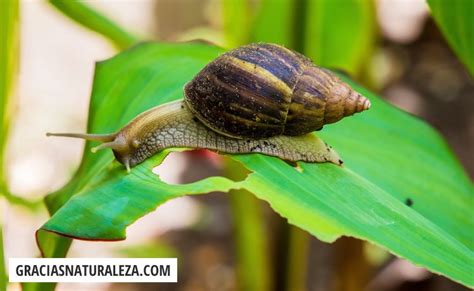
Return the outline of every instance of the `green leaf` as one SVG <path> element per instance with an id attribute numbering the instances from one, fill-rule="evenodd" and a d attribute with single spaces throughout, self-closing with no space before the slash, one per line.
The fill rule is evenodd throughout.
<path id="1" fill-rule="evenodd" d="M 245 43 L 248 41 L 248 36 L 250 27 L 251 11 L 249 4 L 247 0 L 223 0 L 222 3 L 222 15 L 223 29 L 228 47 L 236 47 Z"/>
<path id="2" fill-rule="evenodd" d="M 127 48 L 137 42 L 138 38 L 132 34 L 126 31 L 109 18 L 98 12 L 81 1 L 65 0 L 49 0 L 50 3 L 63 13 L 83 26 L 89 28 L 89 29 L 105 36 L 109 40 L 113 42 L 118 48 L 122 49 Z"/>
<path id="3" fill-rule="evenodd" d="M 60 224 L 47 222 L 41 229 L 55 232 L 83 239 L 94 240 L 125 240 L 125 229 L 144 214 L 154 211 L 158 205 L 162 204 L 168 200 L 187 194 L 200 194 L 215 191 L 222 191 L 226 192 L 235 187 L 233 182 L 225 178 L 219 177 L 213 177 L 185 185 L 175 185 L 171 186 L 159 180 L 149 169 L 161 162 L 167 153 L 163 152 L 145 162 L 143 166 L 134 169 L 134 173 L 130 175 L 124 171 L 123 166 L 117 163 L 107 169 L 102 168 L 102 174 L 95 172 L 102 177 L 93 179 L 90 183 L 98 184 L 97 187 L 88 188 L 77 193 L 73 200 L 77 203 L 74 205 L 76 216 L 69 216 L 69 211 L 63 211 L 66 207 L 60 209 L 53 217 L 64 221 Z M 87 220 L 88 224 L 85 228 L 77 224 L 81 220 Z M 89 195 L 94 195 L 96 199 L 91 200 Z M 89 228 L 91 224 L 95 225 L 94 230 Z M 74 233 L 70 233 L 70 227 L 74 228 Z M 134 198 L 129 197 L 133 192 Z M 69 222 L 73 225 L 68 226 Z"/>
<path id="4" fill-rule="evenodd" d="M 252 41 L 259 42 L 269 42 L 287 46 L 294 47 L 295 43 L 295 27 L 296 29 L 295 18 L 296 3 L 291 0 L 281 0 L 277 1 L 271 0 L 262 0 L 253 22 L 252 26 L 251 37 Z"/>
<path id="5" fill-rule="evenodd" d="M 308 57 L 312 58 L 315 63 L 322 66 L 341 69 L 345 70 L 353 75 L 358 75 L 371 53 L 375 39 L 375 17 L 374 6 L 372 0 L 317 0 L 313 1 L 307 1 L 306 15 L 305 40 L 304 52 Z"/>
<path id="6" fill-rule="evenodd" d="M 276 158 L 257 154 L 241 155 L 228 155 L 252 172 L 245 180 L 236 182 L 220 177 L 212 177 L 187 185 L 168 185 L 151 173 L 151 169 L 162 161 L 168 151 L 162 152 L 136 167 L 127 175 L 122 165 L 114 162 L 112 153 L 107 151 L 93 155 L 89 151 L 93 143 L 87 143 L 81 168 L 67 186 L 46 199 L 51 212 L 57 211 L 42 228 L 41 232 L 47 231 L 88 240 L 124 240 L 126 227 L 167 200 L 186 194 L 196 194 L 234 189 L 246 189 L 267 202 L 291 223 L 309 232 L 324 241 L 331 242 L 343 235 L 367 240 L 415 263 L 467 285 L 474 285 L 472 273 L 474 236 L 472 232 L 474 225 L 470 207 L 474 201 L 474 192 L 471 182 L 441 137 L 424 122 L 389 105 L 357 84 L 347 80 L 358 91 L 371 99 L 372 108 L 367 112 L 326 127 L 319 135 L 336 148 L 347 163 L 342 167 L 331 164 L 314 164 L 300 163 L 302 172 Z M 218 48 L 201 44 L 146 43 L 135 47 L 97 65 L 92 94 L 88 131 L 94 133 L 114 132 L 137 114 L 153 106 L 182 97 L 182 87 L 199 69 L 223 51 Z M 54 254 L 53 243 L 44 243 L 39 239 L 40 246 L 49 254 Z M 414 203 L 411 207 L 404 203 L 408 198 Z"/>
<path id="7" fill-rule="evenodd" d="M 438 0 L 427 0 L 428 3 L 434 18 L 449 43 L 457 55 L 465 65 L 473 78 L 474 76 L 474 22 L 473 18 L 474 12 L 474 1 L 470 0 L 458 0 L 454 1 Z"/>

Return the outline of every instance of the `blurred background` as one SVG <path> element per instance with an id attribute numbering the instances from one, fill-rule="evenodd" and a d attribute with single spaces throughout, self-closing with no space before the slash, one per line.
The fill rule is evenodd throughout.
<path id="1" fill-rule="evenodd" d="M 313 9 L 315 23 L 322 20 L 317 8 L 312 7 L 312 2 L 274 0 L 232 1 L 206 0 L 157 0 L 113 1 L 97 0 L 85 2 L 144 40 L 177 41 L 204 39 L 224 47 L 231 48 L 250 41 L 271 41 L 284 44 L 305 53 L 321 65 L 342 70 L 396 106 L 425 120 L 441 132 L 472 178 L 474 174 L 474 81 L 452 51 L 430 15 L 427 4 L 421 0 L 333 1 L 335 19 L 352 20 L 351 15 L 356 8 L 364 15 L 361 22 L 353 23 L 366 31 L 363 39 L 350 40 L 357 48 L 341 47 L 358 51 L 355 58 L 343 59 L 324 57 L 314 53 L 315 41 L 323 41 L 329 32 L 342 39 L 352 37 L 348 35 L 337 35 L 339 29 L 321 31 L 301 23 L 313 15 L 304 11 Z M 63 186 L 72 176 L 80 163 L 83 147 L 82 141 L 65 139 L 47 139 L 44 134 L 52 128 L 75 132 L 85 132 L 88 107 L 95 62 L 115 55 L 120 50 L 100 35 L 85 28 L 64 15 L 48 2 L 31 0 L 20 2 L 20 64 L 15 99 L 14 117 L 7 150 L 7 178 L 11 192 L 33 202 Z M 231 194 L 212 193 L 198 197 L 185 197 L 170 201 L 128 228 L 126 241 L 113 243 L 74 241 L 68 257 L 145 257 L 178 256 L 180 260 L 179 284 L 140 285 L 126 284 L 59 284 L 57 290 L 238 290 L 244 288 L 238 278 L 236 255 L 238 244 L 234 239 L 236 226 L 232 211 Z M 250 204 L 258 206 L 264 219 L 267 244 L 270 254 L 265 275 L 272 280 L 255 286 L 271 290 L 286 290 L 290 283 L 283 275 L 301 263 L 307 266 L 301 290 L 468 290 L 458 284 L 404 261 L 373 245 L 345 237 L 330 245 L 292 228 L 265 203 L 251 200 Z M 39 255 L 33 234 L 49 217 L 44 207 L 28 207 L 8 204 L 0 199 L 0 219 L 3 223 L 6 257 L 33 257 Z M 172 153 L 155 171 L 167 183 L 188 183 L 212 175 L 221 175 L 225 171 L 221 157 L 205 151 Z M 284 251 L 291 242 L 303 247 L 306 255 L 298 261 L 290 261 Z M 292 22 L 287 22 L 279 16 L 293 13 Z M 20 290 L 20 285 L 11 284 L 8 290 Z M 315 33 L 321 34 L 317 40 L 307 36 Z M 348 2 L 363 2 L 355 8 Z M 267 20 L 269 25 L 256 25 Z"/>

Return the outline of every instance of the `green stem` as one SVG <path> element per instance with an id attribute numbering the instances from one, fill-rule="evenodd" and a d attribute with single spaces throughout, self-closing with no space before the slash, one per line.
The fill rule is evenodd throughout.
<path id="1" fill-rule="evenodd" d="M 308 265 L 308 255 L 310 244 L 310 235 L 305 231 L 301 229 L 294 226 L 290 226 L 289 231 L 289 246 L 288 248 L 286 272 L 287 276 L 286 286 L 286 290 L 291 291 L 307 290 L 306 285 L 307 281 Z"/>
<path id="2" fill-rule="evenodd" d="M 16 79 L 19 46 L 18 42 L 19 10 L 19 4 L 18 0 L 10 0 L 5 2 L 0 11 L 0 99 L 0 194 L 5 193 L 6 185 L 6 181 L 4 169 L 5 164 L 4 161 L 6 144 L 10 126 L 12 102 L 12 93 Z"/>
<path id="3" fill-rule="evenodd" d="M 0 102 L 0 195 L 5 196 L 7 188 L 5 174 L 5 151 L 10 124 L 12 93 L 16 79 L 19 45 L 18 37 L 19 25 L 19 0 L 9 0 L 2 4 L 0 11 Z M 3 228 L 0 222 L 0 290 L 6 290 L 7 282 L 7 276 L 5 264 L 3 241 Z"/>
<path id="4" fill-rule="evenodd" d="M 286 290 L 291 291 L 307 290 L 306 286 L 308 270 L 308 255 L 310 244 L 310 240 L 311 236 L 305 231 L 292 225 L 288 225 L 288 245 L 286 263 Z M 294 24 L 295 32 L 293 41 L 294 49 L 303 53 L 307 40 L 305 37 L 307 27 L 306 24 L 308 16 L 306 12 L 308 3 L 307 0 L 301 0 L 294 3 L 294 11 L 295 15 L 294 20 Z"/>
<path id="5" fill-rule="evenodd" d="M 23 206 L 33 210 L 39 208 L 41 201 L 33 202 L 27 200 L 20 197 L 15 196 L 9 192 L 5 175 L 5 153 L 9 132 L 12 114 L 13 92 L 16 83 L 18 59 L 19 43 L 18 37 L 19 27 L 19 0 L 8 0 L 0 11 L 0 43 L 0 135 L 0 195 L 4 196 L 9 203 Z"/>
<path id="6" fill-rule="evenodd" d="M 335 291 L 352 291 L 363 290 L 371 277 L 372 269 L 368 260 L 364 253 L 364 243 L 363 241 L 348 237 L 342 237 L 333 244 L 335 256 L 333 260 L 334 268 L 331 285 Z"/>
<path id="7" fill-rule="evenodd" d="M 250 24 L 252 16 L 251 13 L 251 9 L 247 0 L 223 0 L 222 3 L 222 15 L 223 29 L 226 39 L 228 47 L 236 47 L 241 45 L 247 42 L 249 38 Z"/>
<path id="8" fill-rule="evenodd" d="M 294 49 L 302 53 L 304 52 L 305 44 L 306 24 L 307 18 L 308 16 L 306 12 L 308 4 L 306 0 L 300 0 L 293 3 L 294 7 L 293 11 L 294 11 L 293 23 L 294 31 L 294 35 L 292 43 Z"/>
<path id="9" fill-rule="evenodd" d="M 234 222 L 236 254 L 237 258 L 237 274 L 240 290 L 257 290 L 259 291 L 272 290 L 271 279 L 271 275 L 269 263 L 267 234 L 265 232 L 265 225 L 260 205 L 260 201 L 253 195 L 245 190 L 231 190 L 229 194 Z M 240 164 L 227 158 L 226 163 L 226 176 L 234 180 L 240 180 L 245 179 L 247 172 Z"/>
<path id="10" fill-rule="evenodd" d="M 129 47 L 137 42 L 138 38 L 121 27 L 112 20 L 80 1 L 64 0 L 49 0 L 50 3 L 63 13 L 83 26 L 88 28 L 104 36 L 113 43 L 118 49 L 124 49 Z"/>
<path id="11" fill-rule="evenodd" d="M 36 200 L 32 201 L 12 194 L 8 191 L 4 190 L 0 192 L 8 202 L 10 204 L 16 205 L 24 207 L 29 210 L 33 211 L 33 212 L 38 210 L 43 207 L 43 203 L 42 199 L 40 200 Z"/>

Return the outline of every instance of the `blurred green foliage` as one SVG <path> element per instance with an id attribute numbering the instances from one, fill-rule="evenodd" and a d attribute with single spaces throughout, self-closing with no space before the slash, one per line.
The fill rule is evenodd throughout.
<path id="1" fill-rule="evenodd" d="M 227 43 L 229 47 L 234 47 L 238 46 L 247 41 L 247 37 L 250 30 L 250 17 L 251 9 L 248 1 L 234 0 L 223 0 L 222 3 L 223 11 L 222 9 L 223 25 L 223 29 L 225 37 Z"/>
<path id="2" fill-rule="evenodd" d="M 0 1 L 0 196 L 9 197 L 5 174 L 5 149 L 10 125 L 12 106 L 13 93 L 13 88 L 16 78 L 18 59 L 18 38 L 19 4 L 18 0 Z M 0 220 L 0 290 L 6 290 L 7 280 L 7 274 L 5 266 L 3 239 L 3 228 Z"/>
<path id="3" fill-rule="evenodd" d="M 257 10 L 256 14 L 252 23 L 252 29 L 247 38 L 239 44 L 243 44 L 250 41 L 258 41 L 275 43 L 287 46 L 291 48 L 296 48 L 297 38 L 302 36 L 297 34 L 296 12 L 298 7 L 298 2 L 290 0 L 282 0 L 278 1 L 270 0 L 261 0 L 260 5 Z"/>
<path id="4" fill-rule="evenodd" d="M 431 9 L 433 16 L 447 40 L 460 59 L 465 65 L 473 78 L 474 76 L 474 1 L 470 0 L 458 0 L 454 1 L 440 0 L 427 0 L 428 3 Z"/>
<path id="5" fill-rule="evenodd" d="M 137 245 L 133 245 L 121 248 L 117 250 L 118 254 L 131 258 L 178 258 L 178 262 L 180 255 L 174 247 L 169 244 L 162 242 L 152 241 L 154 242 L 149 242 Z"/>
<path id="6" fill-rule="evenodd" d="M 0 10 L 0 97 L 0 193 L 5 195 L 7 191 L 4 171 L 5 155 L 5 149 L 12 115 L 13 101 L 13 89 L 16 81 L 17 73 L 19 45 L 18 32 L 19 34 L 19 4 L 18 0 L 6 1 Z"/>
<path id="7" fill-rule="evenodd" d="M 3 196 L 8 199 L 10 196 L 6 182 L 5 171 L 5 151 L 12 113 L 12 94 L 14 85 L 16 80 L 16 76 L 18 61 L 18 54 L 19 44 L 18 40 L 19 18 L 19 0 L 12 0 L 3 3 L 0 12 L 0 197 Z M 3 234 L 3 228 L 0 221 L 0 290 L 6 290 L 7 276 L 4 257 Z"/>
<path id="8" fill-rule="evenodd" d="M 83 26 L 104 36 L 114 44 L 118 49 L 124 49 L 136 43 L 139 39 L 115 23 L 114 21 L 95 10 L 91 6 L 87 5 L 81 1 L 69 0 L 49 0 L 49 2 L 64 14 L 66 15 Z"/>
<path id="9" fill-rule="evenodd" d="M 348 72 L 353 76 L 359 75 L 367 61 L 371 56 L 375 42 L 375 10 L 372 0 L 316 0 L 307 2 L 307 15 L 305 19 L 304 40 L 304 52 L 309 57 L 317 64 L 325 67 L 342 69 Z"/>
<path id="10" fill-rule="evenodd" d="M 272 278 L 271 256 L 268 247 L 271 243 L 265 227 L 266 225 L 260 201 L 251 193 L 244 189 L 237 189 L 228 191 L 233 220 L 235 250 L 236 254 L 236 266 L 239 290 L 274 290 Z M 234 181 L 240 181 L 245 179 L 249 173 L 242 165 L 230 158 L 226 158 L 224 162 L 225 164 L 224 176 Z"/>
<path id="11" fill-rule="evenodd" d="M 309 1 L 275 0 L 261 0 L 256 6 L 256 12 L 252 12 L 247 1 L 225 1 L 223 17 L 224 28 L 233 28 L 225 30 L 230 48 L 250 42 L 270 42 L 284 45 L 297 50 L 309 57 L 317 64 L 325 67 L 341 69 L 355 76 L 359 76 L 371 54 L 376 41 L 376 33 L 375 8 L 372 0 L 315 0 Z M 239 13 L 231 13 L 235 10 Z"/>

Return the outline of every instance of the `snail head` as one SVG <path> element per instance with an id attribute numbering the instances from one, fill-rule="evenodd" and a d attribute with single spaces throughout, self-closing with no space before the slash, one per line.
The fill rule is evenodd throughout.
<path id="1" fill-rule="evenodd" d="M 126 166 L 127 172 L 130 172 L 130 168 L 137 164 L 136 160 L 130 155 L 133 151 L 132 149 L 138 147 L 137 143 L 135 139 L 129 140 L 123 133 L 119 132 L 120 133 L 106 134 L 94 134 L 72 133 L 47 133 L 46 136 L 55 136 L 66 137 L 79 138 L 84 139 L 90 141 L 98 141 L 103 143 L 91 149 L 92 152 L 95 153 L 100 150 L 109 148 L 113 150 L 114 155 L 119 162 Z"/>

